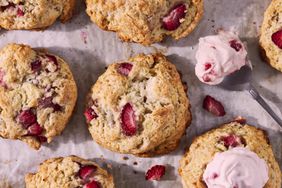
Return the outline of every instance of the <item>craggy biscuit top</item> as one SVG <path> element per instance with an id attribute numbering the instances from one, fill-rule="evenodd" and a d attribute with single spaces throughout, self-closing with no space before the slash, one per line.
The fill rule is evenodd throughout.
<path id="1" fill-rule="evenodd" d="M 87 12 L 93 22 L 95 22 L 101 29 L 117 32 L 120 38 L 125 41 L 130 41 L 140 43 L 147 45 L 160 41 L 167 35 L 169 35 L 176 39 L 179 39 L 188 35 L 195 28 L 202 16 L 203 12 L 203 0 L 186 0 L 182 1 L 170 0 L 118 0 L 114 1 L 94 0 L 86 0 Z"/>
<path id="2" fill-rule="evenodd" d="M 282 72 L 282 1 L 280 0 L 272 0 L 264 15 L 264 18 L 261 29 L 260 44 L 262 48 L 263 55 L 268 63 L 273 67 L 278 70 Z"/>
<path id="3" fill-rule="evenodd" d="M 0 27 L 11 30 L 12 29 L 43 29 L 51 25 L 59 18 L 63 22 L 64 22 L 71 18 L 73 9 L 75 5 L 75 0 L 28 0 L 30 1 L 22 0 L 0 0 Z"/>
<path id="4" fill-rule="evenodd" d="M 191 120 L 190 105 L 182 84 L 180 77 L 174 65 L 169 62 L 162 54 L 146 55 L 141 54 L 134 57 L 125 62 L 115 63 L 109 66 L 105 73 L 101 76 L 92 88 L 89 96 L 85 115 L 89 124 L 89 129 L 94 140 L 99 144 L 111 150 L 123 153 L 129 153 L 141 156 L 150 156 L 160 154 L 168 153 L 176 148 L 180 139 Z"/>
<path id="5" fill-rule="evenodd" d="M 200 136 L 195 139 L 189 149 L 184 156 L 180 162 L 179 172 L 182 178 L 184 187 L 187 188 L 205 188 L 206 186 L 203 177 L 205 171 L 207 166 L 214 158 L 216 154 L 222 153 L 226 151 L 229 151 L 234 148 L 245 148 L 256 154 L 258 157 L 266 162 L 268 169 L 268 176 L 269 178 L 266 184 L 263 188 L 281 188 L 281 172 L 278 164 L 275 159 L 271 146 L 269 143 L 268 139 L 263 131 L 252 126 L 235 122 L 231 122 L 233 123 L 226 124 L 220 127 L 207 132 Z M 221 174 L 213 174 L 215 175 L 209 178 L 220 178 L 221 175 L 227 177 Z M 228 173 L 232 173 L 229 170 Z"/>
<path id="6" fill-rule="evenodd" d="M 100 188 L 114 188 L 113 177 L 105 170 L 99 167 L 96 163 L 74 156 L 70 156 L 68 157 L 64 157 L 48 159 L 40 165 L 38 172 L 31 174 L 27 174 L 25 178 L 26 188 L 43 188 L 48 187 L 55 188 L 93 188 L 91 187 Z"/>
<path id="7" fill-rule="evenodd" d="M 19 139 L 25 141 L 32 147 L 38 149 L 42 142 L 49 142 L 57 135 L 61 133 L 69 119 L 75 106 L 77 95 L 77 90 L 75 82 L 71 72 L 67 64 L 60 57 L 52 55 L 46 52 L 42 52 L 34 50 L 28 46 L 15 44 L 9 44 L 0 51 L 0 136 L 4 138 L 13 139 Z"/>

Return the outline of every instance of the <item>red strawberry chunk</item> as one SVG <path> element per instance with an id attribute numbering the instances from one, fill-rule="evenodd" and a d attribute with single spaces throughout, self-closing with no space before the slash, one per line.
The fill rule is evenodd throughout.
<path id="1" fill-rule="evenodd" d="M 216 173 L 214 173 L 211 175 L 211 179 L 215 179 L 219 177 L 220 176 Z"/>
<path id="2" fill-rule="evenodd" d="M 206 82 L 210 82 L 211 80 L 211 79 L 206 73 L 203 77 L 203 81 Z"/>
<path id="3" fill-rule="evenodd" d="M 59 68 L 58 60 L 57 59 L 55 56 L 49 54 L 45 54 L 45 55 L 48 59 L 50 61 L 56 66 L 56 70 L 55 70 L 56 72 Z M 47 71 L 49 71 L 48 69 Z"/>
<path id="4" fill-rule="evenodd" d="M 47 142 L 47 138 L 44 136 L 38 136 L 36 137 L 38 141 L 42 143 Z"/>
<path id="5" fill-rule="evenodd" d="M 93 174 L 97 169 L 97 167 L 93 165 L 88 165 L 83 167 L 79 170 L 78 174 L 81 179 L 86 180 L 93 175 Z"/>
<path id="6" fill-rule="evenodd" d="M 33 72 L 39 72 L 41 70 L 42 66 L 42 62 L 39 60 L 35 60 L 35 61 L 31 63 L 31 68 Z"/>
<path id="7" fill-rule="evenodd" d="M 58 65 L 58 62 L 56 57 L 52 55 L 48 54 L 45 54 L 47 58 L 51 61 L 56 65 Z"/>
<path id="8" fill-rule="evenodd" d="M 54 108 L 52 109 L 56 112 L 57 111 L 61 111 L 62 109 L 62 107 L 58 104 L 53 103 L 53 97 L 51 96 L 52 97 L 47 97 L 40 100 L 39 102 L 39 106 L 43 108 Z"/>
<path id="9" fill-rule="evenodd" d="M 131 104 L 129 103 L 128 103 L 123 107 L 121 115 L 121 126 L 123 133 L 127 136 L 132 136 L 136 134 L 137 132 L 137 125 L 135 117 L 135 113 Z"/>
<path id="10" fill-rule="evenodd" d="M 20 8 L 18 8 L 17 11 L 17 16 L 21 17 L 24 16 L 24 13 L 22 9 Z"/>
<path id="11" fill-rule="evenodd" d="M 242 49 L 242 44 L 236 40 L 235 39 L 229 42 L 230 46 L 238 52 L 239 51 Z"/>
<path id="12" fill-rule="evenodd" d="M 28 127 L 28 135 L 33 136 L 37 136 L 41 134 L 42 134 L 43 130 L 43 128 L 37 123 L 34 124 Z"/>
<path id="13" fill-rule="evenodd" d="M 225 110 L 222 104 L 218 101 L 212 97 L 208 95 L 207 95 L 204 100 L 203 103 L 203 108 L 208 111 L 217 116 L 224 116 L 225 114 Z"/>
<path id="14" fill-rule="evenodd" d="M 92 181 L 91 182 L 84 185 L 83 188 L 101 188 L 100 184 L 96 181 L 94 180 Z"/>
<path id="15" fill-rule="evenodd" d="M 184 19 L 187 10 L 185 4 L 180 4 L 175 7 L 164 17 L 162 21 L 163 23 L 163 28 L 169 31 L 172 31 L 177 29 L 181 24 L 181 19 Z"/>
<path id="16" fill-rule="evenodd" d="M 244 118 L 240 116 L 239 116 L 237 117 L 236 117 L 234 121 L 241 124 L 246 124 L 246 121 L 248 121 Z"/>
<path id="17" fill-rule="evenodd" d="M 165 166 L 161 165 L 156 165 L 152 167 L 146 172 L 145 179 L 148 180 L 157 180 L 157 181 L 161 179 L 161 177 L 165 175 Z"/>
<path id="18" fill-rule="evenodd" d="M 238 136 L 233 134 L 229 134 L 231 135 L 221 137 L 220 140 L 221 141 L 223 142 L 225 147 L 227 148 L 232 147 L 236 147 L 242 144 L 243 143 L 241 137 Z"/>
<path id="19" fill-rule="evenodd" d="M 86 118 L 88 123 L 92 120 L 97 118 L 99 116 L 95 113 L 94 109 L 93 109 L 90 107 L 88 107 L 84 113 L 84 114 Z"/>
<path id="20" fill-rule="evenodd" d="M 203 66 L 205 66 L 205 71 L 209 70 L 212 66 L 212 64 L 211 63 L 207 63 Z"/>
<path id="21" fill-rule="evenodd" d="M 273 42 L 278 48 L 282 49 L 282 29 L 272 34 L 272 38 L 271 36 Z"/>
<path id="22" fill-rule="evenodd" d="M 35 114 L 33 113 L 31 109 L 26 110 L 22 111 L 21 111 L 19 115 L 18 114 L 17 118 L 20 124 L 22 124 L 25 129 L 26 127 L 26 129 L 33 124 L 36 123 L 37 119 Z"/>
<path id="23" fill-rule="evenodd" d="M 117 70 L 118 72 L 119 73 L 125 76 L 128 76 L 130 72 L 132 69 L 133 65 L 129 63 L 123 63 L 119 64 L 119 66 Z"/>

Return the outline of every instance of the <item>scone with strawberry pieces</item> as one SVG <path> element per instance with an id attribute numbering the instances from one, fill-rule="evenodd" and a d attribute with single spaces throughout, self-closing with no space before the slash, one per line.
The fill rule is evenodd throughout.
<path id="1" fill-rule="evenodd" d="M 282 1 L 280 0 L 272 0 L 264 15 L 264 18 L 261 29 L 260 41 L 260 45 L 262 50 L 262 54 L 266 61 L 274 68 L 281 72 L 282 72 Z"/>
<path id="2" fill-rule="evenodd" d="M 244 119 L 241 124 L 239 118 L 236 122 L 232 122 L 221 126 L 205 133 L 194 140 L 186 153 L 180 162 L 179 172 L 182 178 L 184 188 L 216 188 L 220 187 L 237 188 L 281 188 L 281 171 L 277 162 L 275 159 L 271 146 L 265 132 L 255 127 L 245 124 Z"/>
<path id="3" fill-rule="evenodd" d="M 29 1 L 23 0 L 0 0 L 0 27 L 9 30 L 17 30 L 21 29 L 24 30 L 39 29 L 43 29 L 51 25 L 58 19 L 62 22 L 66 22 L 68 20 L 72 17 L 72 13 L 75 6 L 75 0 L 27 0 Z"/>
<path id="4" fill-rule="evenodd" d="M 95 163 L 91 161 L 80 158 L 76 156 L 70 156 L 68 157 L 62 157 L 49 159 L 43 162 L 40 166 L 38 172 L 34 173 L 30 173 L 26 175 L 25 180 L 26 188 L 48 188 L 46 187 L 55 188 L 114 188 L 114 183 L 112 175 L 105 170 L 101 168 Z"/>
<path id="5" fill-rule="evenodd" d="M 89 130 L 93 138 L 97 143 L 106 148 L 113 151 L 122 153 L 133 154 L 138 156 L 147 157 L 169 153 L 177 148 L 180 140 L 191 120 L 190 105 L 179 74 L 175 66 L 171 63 L 161 54 L 154 54 L 148 55 L 140 54 L 126 61 L 112 64 L 108 67 L 105 73 L 101 75 L 90 91 L 87 101 L 87 106 L 84 114 L 88 123 Z"/>
<path id="6" fill-rule="evenodd" d="M 172 0 L 128 0 L 127 1 L 121 0 L 110 1 L 98 0 L 86 0 L 87 12 L 93 22 L 97 24 L 101 28 L 108 31 L 115 31 L 122 40 L 139 43 L 146 45 L 162 41 L 165 36 L 170 36 L 175 39 L 179 39 L 185 37 L 191 33 L 198 24 L 203 14 L 203 0 L 186 0 L 182 1 Z"/>
<path id="7" fill-rule="evenodd" d="M 77 98 L 77 88 L 71 71 L 67 63 L 61 58 L 46 52 L 35 50 L 26 45 L 14 44 L 9 44 L 0 50 L 0 137 L 8 139 L 16 139 L 21 140 L 29 144 L 32 148 L 39 149 L 42 143 L 46 142 L 50 143 L 56 135 L 59 135 L 64 129 L 72 114 Z"/>

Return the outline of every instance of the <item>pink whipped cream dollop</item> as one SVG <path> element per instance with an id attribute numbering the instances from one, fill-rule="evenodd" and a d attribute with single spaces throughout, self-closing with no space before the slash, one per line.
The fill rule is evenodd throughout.
<path id="1" fill-rule="evenodd" d="M 199 45 L 198 49 L 196 53 L 196 57 L 197 63 L 195 69 L 196 76 L 203 82 L 210 85 L 215 85 L 220 83 L 223 81 L 224 77 L 238 70 L 243 66 L 247 64 L 248 60 L 247 59 L 247 53 L 246 49 L 244 45 L 240 40 L 237 35 L 231 32 L 220 31 L 218 35 L 208 36 L 199 39 Z"/>
<path id="2" fill-rule="evenodd" d="M 203 175 L 203 178 L 208 188 L 263 188 L 269 179 L 268 174 L 268 167 L 266 163 L 263 159 L 259 158 L 257 154 L 253 152 L 248 149 L 241 147 L 237 147 L 221 153 L 217 153 L 212 161 L 208 164 L 206 169 Z"/>

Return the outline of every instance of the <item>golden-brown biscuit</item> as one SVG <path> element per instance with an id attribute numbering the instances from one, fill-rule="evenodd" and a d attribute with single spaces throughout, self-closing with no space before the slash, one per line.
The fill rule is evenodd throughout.
<path id="1" fill-rule="evenodd" d="M 190 105 L 180 78 L 175 66 L 168 61 L 163 55 L 159 54 L 147 55 L 141 54 L 129 59 L 128 61 L 117 63 L 110 65 L 104 74 L 100 76 L 98 80 L 91 89 L 87 102 L 87 107 L 85 113 L 86 118 L 88 122 L 89 130 L 93 138 L 97 143 L 106 148 L 116 152 L 125 153 L 146 157 L 168 153 L 176 149 L 180 140 L 191 120 Z"/>
<path id="2" fill-rule="evenodd" d="M 77 88 L 71 71 L 65 61 L 59 57 L 46 52 L 37 51 L 26 45 L 10 44 L 0 50 L 0 136 L 7 139 L 18 139 L 27 143 L 35 149 L 39 149 L 42 143 L 47 141 L 49 143 L 57 135 L 61 134 L 73 112 L 77 97 Z"/>
<path id="3" fill-rule="evenodd" d="M 271 3 L 265 12 L 264 17 L 263 23 L 261 29 L 260 41 L 260 45 L 262 50 L 262 54 L 266 61 L 273 67 L 278 70 L 282 72 L 282 1 L 280 0 L 272 0 Z"/>
<path id="4" fill-rule="evenodd" d="M 65 22 L 72 17 L 72 13 L 75 5 L 75 0 L 31 0 L 27 1 L 23 0 L 0 0 L 0 27 L 10 30 L 25 29 L 25 30 L 38 29 L 43 29 L 53 24 L 58 18 L 61 22 Z"/>
<path id="5" fill-rule="evenodd" d="M 179 172 L 182 178 L 184 187 L 187 188 L 206 188 L 206 185 L 203 179 L 203 175 L 206 168 L 208 164 L 212 161 L 216 154 L 226 152 L 224 151 L 229 151 L 233 148 L 245 148 L 257 154 L 257 156 L 265 161 L 268 168 L 268 174 L 269 178 L 264 188 L 281 188 L 281 172 L 278 164 L 275 159 L 272 149 L 265 132 L 257 128 L 245 124 L 241 124 L 236 122 L 231 122 L 220 127 L 212 130 L 196 138 L 193 142 L 189 149 L 180 162 Z M 236 172 L 228 172 L 231 174 L 236 174 Z M 222 175 L 217 175 L 213 178 L 216 178 Z"/>
<path id="6" fill-rule="evenodd" d="M 182 1 L 172 0 L 125 0 L 106 1 L 102 0 L 86 0 L 87 12 L 93 22 L 94 22 L 101 28 L 105 30 L 117 32 L 118 36 L 124 41 L 128 41 L 140 43 L 146 45 L 162 41 L 165 36 L 171 36 L 175 39 L 179 39 L 185 37 L 192 32 L 197 25 L 201 18 L 203 13 L 203 0 L 186 0 Z"/>
<path id="7" fill-rule="evenodd" d="M 48 188 L 46 187 L 55 188 L 77 188 L 79 187 L 84 188 L 114 188 L 113 177 L 105 170 L 101 168 L 95 163 L 91 161 L 87 160 L 74 156 L 67 157 L 62 157 L 49 159 L 42 163 L 39 168 L 38 172 L 34 173 L 27 174 L 25 178 L 26 188 Z"/>

